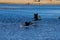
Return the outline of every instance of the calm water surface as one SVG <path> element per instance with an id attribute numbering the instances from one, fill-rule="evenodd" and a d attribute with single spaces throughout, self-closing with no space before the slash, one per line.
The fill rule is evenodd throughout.
<path id="1" fill-rule="evenodd" d="M 22 5 L 16 4 L 0 4 L 0 40 L 60 40 L 60 20 L 58 18 L 60 15 L 60 5 L 39 5 L 41 6 L 37 5 L 24 5 L 20 4 Z M 34 13 L 38 13 L 39 15 L 40 17 L 41 15 L 42 20 L 36 21 L 37 22 L 33 21 L 33 17 Z M 33 22 L 33 24 L 29 26 L 28 25 L 28 29 L 25 29 L 25 25 L 24 27 L 23 25 L 25 21 L 29 21 Z"/>

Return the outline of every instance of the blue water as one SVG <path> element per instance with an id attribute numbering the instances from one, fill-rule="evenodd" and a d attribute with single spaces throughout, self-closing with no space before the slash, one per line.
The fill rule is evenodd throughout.
<path id="1" fill-rule="evenodd" d="M 17 4 L 0 4 L 0 40 L 60 40 L 60 20 L 58 18 L 60 15 L 60 5 L 27 5 L 19 4 L 21 5 Z M 41 15 L 42 20 L 36 21 L 32 21 L 34 20 L 33 17 L 34 13 L 38 13 L 39 15 L 40 17 Z M 23 25 L 25 21 L 29 21 L 33 22 L 33 24 L 29 26 L 28 25 L 28 29 L 25 29 L 25 25 L 24 27 Z"/>

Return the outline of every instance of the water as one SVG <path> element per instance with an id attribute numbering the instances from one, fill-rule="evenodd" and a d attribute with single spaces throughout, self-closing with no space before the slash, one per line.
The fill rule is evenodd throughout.
<path id="1" fill-rule="evenodd" d="M 60 5 L 39 5 L 41 6 L 37 5 L 24 5 L 20 4 L 22 5 L 16 4 L 0 4 L 0 40 L 60 40 L 60 20 L 58 18 L 60 15 Z M 34 19 L 33 20 L 33 15 L 34 13 L 38 13 L 39 15 L 40 17 L 41 15 L 42 20 L 36 21 L 37 22 L 33 21 Z M 28 29 L 25 29 L 25 25 L 24 27 L 23 25 L 25 21 L 29 21 L 33 22 L 33 24 L 29 26 L 28 25 Z"/>

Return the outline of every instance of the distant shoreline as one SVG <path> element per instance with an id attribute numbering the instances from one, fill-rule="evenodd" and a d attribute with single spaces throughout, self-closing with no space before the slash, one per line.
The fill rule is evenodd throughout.
<path id="1" fill-rule="evenodd" d="M 53 3 L 49 4 L 45 4 L 41 3 L 43 4 L 37 3 L 0 3 L 1 4 L 21 4 L 25 5 L 23 4 L 28 5 L 60 5 L 60 3 L 55 3 L 51 4 Z"/>
<path id="2" fill-rule="evenodd" d="M 32 4 L 24 3 L 0 3 L 1 4 L 7 4 L 16 5 L 14 4 L 19 5 L 60 5 L 60 4 L 36 4 L 30 3 Z"/>

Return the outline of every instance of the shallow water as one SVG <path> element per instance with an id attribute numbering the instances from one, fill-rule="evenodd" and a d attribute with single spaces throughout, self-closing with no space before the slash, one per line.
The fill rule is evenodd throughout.
<path id="1" fill-rule="evenodd" d="M 9 4 L 0 4 L 0 40 L 60 40 L 60 19 L 57 18 L 60 16 L 60 5 L 39 5 L 41 6 L 35 5 L 23 5 Z M 33 17 L 34 13 L 38 13 L 39 15 L 40 17 L 41 15 L 42 20 L 36 21 L 32 21 L 34 20 Z M 31 21 L 33 24 L 29 26 L 28 25 L 28 29 L 25 29 L 25 25 L 24 27 L 23 25 L 25 21 Z"/>

